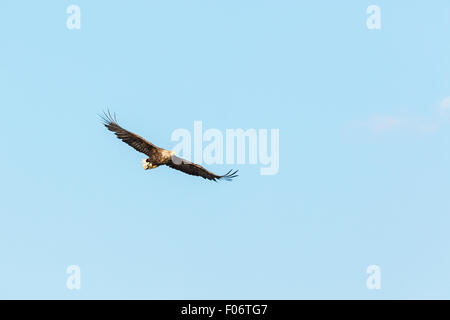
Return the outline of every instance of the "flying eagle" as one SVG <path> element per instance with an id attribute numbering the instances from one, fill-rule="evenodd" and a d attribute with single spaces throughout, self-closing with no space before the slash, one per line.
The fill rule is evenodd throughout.
<path id="1" fill-rule="evenodd" d="M 225 175 L 216 175 L 210 172 L 201 166 L 176 156 L 174 151 L 171 151 L 160 148 L 149 142 L 140 136 L 124 129 L 117 123 L 115 112 L 113 117 L 109 111 L 100 116 L 101 117 L 106 128 L 114 133 L 121 140 L 138 151 L 147 155 L 148 158 L 142 160 L 142 165 L 145 170 L 154 169 L 161 165 L 166 165 L 172 168 L 183 172 L 190 175 L 199 176 L 205 179 L 216 181 L 219 180 L 225 180 L 230 181 L 237 176 L 236 174 L 238 170 L 232 172 L 232 170 L 228 171 Z"/>

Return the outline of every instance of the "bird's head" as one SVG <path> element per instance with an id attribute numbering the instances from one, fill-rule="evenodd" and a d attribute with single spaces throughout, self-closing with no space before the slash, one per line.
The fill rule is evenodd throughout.
<path id="1" fill-rule="evenodd" d="M 142 161 L 142 165 L 145 170 L 151 169 L 150 168 L 150 163 L 146 160 L 148 159 L 143 159 Z"/>

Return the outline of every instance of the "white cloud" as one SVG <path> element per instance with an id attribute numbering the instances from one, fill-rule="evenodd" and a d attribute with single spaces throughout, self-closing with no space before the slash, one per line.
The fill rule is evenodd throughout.
<path id="1" fill-rule="evenodd" d="M 366 127 L 372 131 L 379 133 L 383 133 L 397 129 L 405 126 L 405 120 L 398 117 L 387 115 L 373 115 L 366 121 L 361 124 Z"/>
<path id="2" fill-rule="evenodd" d="M 417 132 L 423 134 L 435 132 L 438 128 L 437 124 L 433 122 L 427 122 L 420 119 L 415 119 L 408 117 L 404 116 L 386 115 L 372 115 L 365 121 L 359 121 L 359 126 L 367 129 L 377 134 L 384 134 L 395 131 L 408 131 Z"/>
<path id="3" fill-rule="evenodd" d="M 385 114 L 385 115 L 370 115 L 367 120 L 356 122 L 357 127 L 366 129 L 377 134 L 383 134 L 395 131 L 408 131 L 423 134 L 427 134 L 435 132 L 441 127 L 449 124 L 450 116 L 450 95 L 440 100 L 436 109 L 428 115 L 422 115 L 413 117 L 408 115 L 403 114 L 402 116 Z"/>
<path id="4" fill-rule="evenodd" d="M 450 96 L 448 96 L 441 100 L 439 104 L 439 112 L 442 114 L 446 114 L 450 113 Z"/>
<path id="5" fill-rule="evenodd" d="M 431 133 L 436 132 L 439 126 L 435 123 L 418 123 L 415 128 L 418 132 L 426 134 L 427 133 Z"/>

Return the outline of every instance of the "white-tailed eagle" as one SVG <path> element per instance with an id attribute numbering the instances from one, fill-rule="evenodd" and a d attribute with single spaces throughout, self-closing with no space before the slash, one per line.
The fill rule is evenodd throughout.
<path id="1" fill-rule="evenodd" d="M 114 133 L 121 140 L 138 151 L 147 155 L 148 158 L 142 160 L 143 169 L 147 170 L 156 168 L 161 165 L 165 165 L 190 175 L 199 176 L 205 179 L 216 181 L 217 180 L 225 180 L 230 181 L 237 176 L 236 174 L 238 170 L 234 171 L 230 170 L 224 175 L 217 175 L 210 172 L 201 166 L 176 156 L 174 151 L 171 151 L 160 148 L 149 142 L 140 136 L 124 129 L 117 122 L 115 113 L 113 117 L 109 111 L 102 116 L 101 117 L 106 128 Z"/>

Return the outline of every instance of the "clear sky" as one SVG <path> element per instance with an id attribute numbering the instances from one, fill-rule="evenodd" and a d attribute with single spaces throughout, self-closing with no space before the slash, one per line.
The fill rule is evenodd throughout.
<path id="1" fill-rule="evenodd" d="M 91 298 L 184 299 L 248 298 L 284 299 L 317 298 L 333 299 L 450 298 L 450 98 L 450 1 L 436 1 L 199 1 L 11 1 L 0 1 L 0 145 L 0 298 Z M 260 165 L 213 164 L 207 167 L 218 173 L 240 168 L 240 175 L 234 182 L 210 182 L 165 168 L 144 172 L 140 161 L 145 157 L 121 142 L 102 126 L 97 114 L 107 107 L 116 112 L 120 124 L 166 149 L 175 146 L 170 133 L 181 127 L 192 131 L 195 120 L 202 121 L 204 129 L 280 129 L 280 166 L 276 175 L 260 175 Z M 366 7 L 374 4 L 381 8 L 381 30 L 368 30 Z M 81 29 L 68 30 L 66 8 L 73 3 L 81 9 Z M 66 268 L 76 264 L 81 270 L 81 290 L 68 290 Z M 381 290 L 368 290 L 366 268 L 376 264 L 381 270 Z"/>

